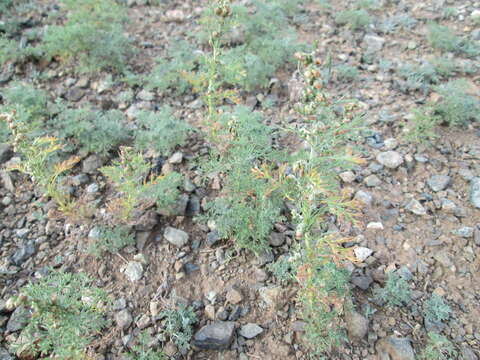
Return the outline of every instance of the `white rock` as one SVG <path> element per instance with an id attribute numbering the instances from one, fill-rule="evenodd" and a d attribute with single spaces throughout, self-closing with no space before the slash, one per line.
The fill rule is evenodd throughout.
<path id="1" fill-rule="evenodd" d="M 368 257 L 372 255 L 373 251 L 373 250 L 370 249 L 365 247 L 357 247 L 354 249 L 354 253 L 357 259 L 362 262 L 366 260 Z"/>

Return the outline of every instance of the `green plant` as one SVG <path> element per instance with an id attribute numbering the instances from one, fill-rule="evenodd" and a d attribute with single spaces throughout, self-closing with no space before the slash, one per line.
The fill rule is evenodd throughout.
<path id="1" fill-rule="evenodd" d="M 439 118 L 431 113 L 431 109 L 427 108 L 425 109 L 414 109 L 412 112 L 413 118 L 412 116 L 411 124 L 407 130 L 405 137 L 408 141 L 419 143 L 424 143 L 432 140 L 438 137 L 437 136 L 434 130 L 439 122 Z"/>
<path id="2" fill-rule="evenodd" d="M 424 316 L 426 321 L 433 323 L 439 323 L 448 319 L 451 313 L 451 309 L 449 305 L 444 301 L 442 297 L 434 293 L 430 298 L 430 299 L 425 302 L 424 311 Z"/>
<path id="3" fill-rule="evenodd" d="M 406 90 L 421 90 L 426 94 L 430 89 L 431 85 L 435 84 L 448 77 L 453 75 L 456 70 L 455 64 L 450 60 L 443 58 L 437 58 L 430 62 L 426 62 L 422 64 L 405 64 L 398 69 L 398 74 L 406 80 L 405 84 Z"/>
<path id="4" fill-rule="evenodd" d="M 344 64 L 336 66 L 337 79 L 340 81 L 345 82 L 349 82 L 353 81 L 357 79 L 359 75 L 359 71 L 356 67 Z"/>
<path id="5" fill-rule="evenodd" d="M 100 226 L 97 228 L 98 234 L 94 240 L 93 244 L 89 247 L 88 252 L 96 257 L 100 257 L 104 252 L 108 252 L 114 254 L 125 247 L 131 245 L 135 245 L 135 239 L 134 234 L 129 227 L 123 226 L 117 226 L 113 228 L 105 226 Z"/>
<path id="6" fill-rule="evenodd" d="M 358 10 L 346 10 L 338 12 L 335 18 L 335 22 L 340 25 L 348 25 L 349 28 L 354 31 L 366 28 L 373 20 L 369 13 L 364 9 L 360 9 Z"/>
<path id="7" fill-rule="evenodd" d="M 442 99 L 433 105 L 433 111 L 442 121 L 450 126 L 455 125 L 466 125 L 470 121 L 480 121 L 480 102 L 477 97 L 470 95 L 467 91 L 469 84 L 464 80 L 459 79 L 450 81 L 447 83 L 436 86 L 434 89 L 437 93 L 441 95 Z"/>
<path id="8" fill-rule="evenodd" d="M 447 27 L 433 22 L 428 24 L 428 40 L 433 48 L 438 49 L 444 51 L 452 52 L 465 55 L 471 57 L 478 56 L 480 53 L 480 47 L 474 42 L 468 39 L 457 36 L 454 32 Z"/>
<path id="9" fill-rule="evenodd" d="M 157 64 L 149 75 L 148 82 L 148 87 L 152 89 L 157 89 L 160 91 L 165 91 L 168 89 L 173 89 L 179 94 L 183 94 L 190 88 L 190 84 L 185 77 L 185 74 L 192 72 L 197 65 L 200 55 L 195 51 L 195 47 L 187 41 L 183 40 L 176 40 L 171 43 L 167 51 L 167 57 L 157 60 Z"/>
<path id="10" fill-rule="evenodd" d="M 144 150 L 153 149 L 166 156 L 177 146 L 183 144 L 192 128 L 186 122 L 177 120 L 173 115 L 172 110 L 168 107 L 163 107 L 159 112 L 142 111 L 137 118 L 137 123 L 139 128 L 135 133 L 135 145 L 137 149 Z"/>
<path id="11" fill-rule="evenodd" d="M 445 19 L 449 19 L 454 17 L 458 15 L 458 11 L 456 8 L 452 7 L 445 7 L 442 12 L 442 18 Z"/>
<path id="12" fill-rule="evenodd" d="M 296 274 L 297 264 L 294 263 L 294 258 L 286 256 L 282 256 L 273 263 L 267 265 L 268 270 L 271 271 L 274 276 L 281 282 L 289 282 L 295 279 Z"/>
<path id="13" fill-rule="evenodd" d="M 426 346 L 423 350 L 420 355 L 420 360 L 447 360 L 451 359 L 456 358 L 457 354 L 452 343 L 445 337 L 439 334 L 430 332 L 428 335 L 429 338 Z"/>
<path id="14" fill-rule="evenodd" d="M 102 290 L 92 286 L 92 281 L 83 273 L 75 274 L 60 272 L 53 272 L 35 283 L 31 283 L 21 290 L 20 300 L 28 308 L 31 313 L 28 323 L 22 333 L 22 337 L 25 341 L 20 345 L 23 350 L 35 355 L 47 358 L 70 359 L 84 359 L 86 349 L 95 336 L 107 323 L 105 318 L 108 301 L 106 293 Z"/>
<path id="15" fill-rule="evenodd" d="M 62 162 L 58 161 L 55 155 L 62 147 L 56 138 L 46 136 L 29 138 L 28 135 L 34 132 L 32 125 L 17 121 L 15 121 L 15 113 L 11 114 L 5 113 L 0 115 L 0 120 L 6 120 L 12 135 L 14 150 L 22 156 L 21 161 L 11 166 L 9 170 L 17 170 L 29 176 L 41 189 L 45 194 L 53 199 L 59 207 L 62 212 L 69 213 L 72 209 L 73 203 L 69 196 L 60 186 L 60 176 L 71 169 L 81 159 L 76 156 L 70 158 Z"/>
<path id="16" fill-rule="evenodd" d="M 132 352 L 128 353 L 127 356 L 129 359 L 136 360 L 167 360 L 166 356 L 163 352 L 154 350 L 151 348 L 150 344 L 152 341 L 151 337 L 145 330 L 139 336 L 138 343 L 131 347 Z"/>
<path id="17" fill-rule="evenodd" d="M 171 309 L 162 311 L 160 315 L 164 318 L 164 332 L 176 345 L 181 352 L 186 351 L 190 349 L 190 341 L 193 335 L 193 325 L 198 321 L 195 313 L 191 307 L 181 307 L 178 309 Z"/>
<path id="18" fill-rule="evenodd" d="M 19 42 L 9 38 L 2 34 L 0 34 L 0 66 L 2 66 L 8 62 L 12 62 L 15 63 L 20 62 L 24 62 L 28 59 L 33 58 L 37 58 L 41 56 L 41 51 L 33 46 L 28 46 L 22 47 Z"/>
<path id="19" fill-rule="evenodd" d="M 93 72 L 110 69 L 120 72 L 126 70 L 126 64 L 129 57 L 133 52 L 133 48 L 129 39 L 124 36 L 123 25 L 127 18 L 125 10 L 113 0 L 84 0 L 80 2 L 73 0 L 62 0 L 67 16 L 66 25 L 55 25 L 48 28 L 45 34 L 41 48 L 48 57 L 57 57 L 66 61 L 76 59 L 80 62 L 78 69 L 82 72 Z"/>
<path id="20" fill-rule="evenodd" d="M 385 303 L 389 306 L 398 306 L 407 305 L 411 300 L 411 291 L 409 285 L 405 279 L 394 272 L 389 272 L 385 286 L 386 287 L 374 289 L 374 295 L 377 300 Z"/>
<path id="21" fill-rule="evenodd" d="M 128 139 L 130 133 L 122 124 L 125 120 L 123 113 L 118 110 L 110 110 L 105 112 L 92 110 L 87 108 L 70 109 L 60 105 L 60 112 L 57 116 L 50 119 L 49 124 L 52 128 L 56 130 L 61 138 L 69 142 L 74 147 L 84 152 L 88 152 L 104 155 Z"/>
<path id="22" fill-rule="evenodd" d="M 120 196 L 111 204 L 113 210 L 119 214 L 121 219 L 125 221 L 129 221 L 133 212 L 141 203 L 149 200 L 156 202 L 158 208 L 170 208 L 175 202 L 179 194 L 178 187 L 183 179 L 180 174 L 173 172 L 166 175 L 149 175 L 150 167 L 150 163 L 146 162 L 142 155 L 131 148 L 123 147 L 120 151 L 120 159 L 113 162 L 111 166 L 102 167 L 100 171 L 113 182 L 115 187 L 120 191 Z"/>

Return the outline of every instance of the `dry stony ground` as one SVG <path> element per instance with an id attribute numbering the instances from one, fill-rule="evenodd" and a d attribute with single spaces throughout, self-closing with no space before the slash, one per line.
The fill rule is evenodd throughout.
<path id="1" fill-rule="evenodd" d="M 318 41 L 320 50 L 331 55 L 335 64 L 350 64 L 359 70 L 358 79 L 347 82 L 332 80 L 327 89 L 332 96 L 358 99 L 366 112 L 367 133 L 363 142 L 365 164 L 341 175 L 343 186 L 362 203 L 361 221 L 349 230 L 355 245 L 368 249 L 361 262 L 346 264 L 352 275 L 351 285 L 356 308 L 361 315 L 345 319 L 347 329 L 362 336 L 344 344 L 331 359 L 412 359 L 412 349 L 418 354 L 425 345 L 427 330 L 423 320 L 423 305 L 433 292 L 441 295 L 452 309 L 452 315 L 440 330 L 459 348 L 458 359 L 474 360 L 480 357 L 480 209 L 474 206 L 470 188 L 472 178 L 480 176 L 480 127 L 474 124 L 462 129 L 437 128 L 439 139 L 432 145 L 415 145 L 404 141 L 403 131 L 411 109 L 427 100 L 421 92 L 405 93 L 395 72 L 362 62 L 362 55 L 368 47 L 376 47 L 376 58 L 391 61 L 395 66 L 438 55 L 426 42 L 426 21 L 439 18 L 445 7 L 456 7 L 457 16 L 442 22 L 458 32 L 479 34 L 470 17 L 480 6 L 473 1 L 435 0 L 423 1 L 399 0 L 386 3 L 381 9 L 373 12 L 378 19 L 395 14 L 407 14 L 419 21 L 413 29 L 380 35 L 375 27 L 355 32 L 336 26 L 331 16 L 314 4 L 305 9 L 307 20 L 299 26 L 299 34 L 304 41 Z M 119 359 L 142 328 L 154 336 L 162 331 L 158 315 L 162 309 L 183 304 L 193 305 L 200 319 L 194 330 L 215 321 L 234 321 L 236 330 L 229 349 L 218 351 L 193 350 L 181 356 L 171 342 L 164 345 L 165 352 L 175 358 L 206 359 L 307 359 L 309 352 L 303 340 L 303 322 L 296 310 L 295 285 L 279 284 L 264 265 L 288 251 L 293 242 L 292 231 L 279 224 L 272 238 L 273 257 L 256 258 L 247 252 L 231 252 L 231 244 L 224 241 L 211 246 L 207 243 L 207 229 L 192 218 L 201 211 L 203 199 L 212 194 L 212 185 L 202 186 L 194 161 L 207 150 L 199 136 L 194 136 L 172 165 L 193 181 L 185 193 L 190 198 L 184 216 L 164 218 L 153 212 L 145 212 L 136 233 L 137 245 L 126 248 L 121 253 L 96 259 L 85 252 L 93 224 L 71 222 L 53 215 L 50 204 L 37 203 L 39 196 L 28 180 L 14 173 L 3 173 L 0 185 L 0 255 L 2 275 L 0 297 L 6 300 L 47 267 L 63 265 L 67 269 L 86 272 L 115 298 L 114 309 L 110 315 L 116 325 L 99 337 L 95 350 L 97 359 Z M 195 125 L 202 112 L 194 95 L 174 98 L 134 88 L 137 97 L 128 103 L 119 103 L 115 97 L 126 88 L 115 84 L 104 87 L 105 77 L 76 76 L 53 63 L 42 69 L 50 75 L 40 85 L 56 97 L 73 97 L 79 106 L 85 103 L 116 108 L 129 113 L 167 103 L 185 120 Z M 157 57 L 162 56 L 167 39 L 185 35 L 197 20 L 203 4 L 187 1 L 165 1 L 162 6 L 147 6 L 130 1 L 128 32 L 141 50 L 134 62 L 136 71 L 148 73 Z M 384 285 L 386 270 L 399 269 L 411 287 L 413 300 L 408 306 L 389 308 L 373 300 L 373 289 Z M 103 205 L 108 197 L 106 180 L 96 170 L 106 160 L 92 155 L 83 159 L 74 176 L 85 174 L 75 190 L 88 201 L 100 199 Z M 275 96 L 279 101 L 265 113 L 272 122 L 289 112 L 288 82 L 292 68 L 282 71 L 274 92 L 246 94 L 244 100 L 251 104 L 266 96 Z M 4 349 L 17 337 L 14 314 L 0 309 L 0 360 L 15 358 Z M 179 248 L 166 241 L 163 235 L 168 226 L 188 233 L 188 244 Z M 35 67 L 31 65 L 15 70 L 12 78 L 29 80 Z M 478 72 L 468 77 L 477 96 L 480 86 Z M 335 10 L 348 8 L 348 1 L 335 1 Z M 10 158 L 0 153 L 0 161 L 5 162 Z M 80 79 L 86 86 L 75 85 Z"/>

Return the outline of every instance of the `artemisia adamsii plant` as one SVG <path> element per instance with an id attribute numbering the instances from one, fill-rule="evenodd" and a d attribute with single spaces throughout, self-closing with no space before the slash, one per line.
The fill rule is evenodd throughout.
<path id="1" fill-rule="evenodd" d="M 346 169 L 363 162 L 348 146 L 348 142 L 354 139 L 359 129 L 361 119 L 354 103 L 350 101 L 331 101 L 323 89 L 320 68 L 321 61 L 314 54 L 297 53 L 296 57 L 299 61 L 303 74 L 304 89 L 299 102 L 294 107 L 300 118 L 294 126 L 289 128 L 303 142 L 303 148 L 292 158 L 291 171 L 288 176 L 289 190 L 286 194 L 288 200 L 295 205 L 292 211 L 292 218 L 296 225 L 296 238 L 300 244 L 297 254 L 292 258 L 296 265 L 296 279 L 300 285 L 299 298 L 302 304 L 303 317 L 307 323 L 306 336 L 316 356 L 323 356 L 331 352 L 340 342 L 343 337 L 341 322 L 341 316 L 348 302 L 348 275 L 342 266 L 344 260 L 355 261 L 351 250 L 341 246 L 348 240 L 339 233 L 331 233 L 327 231 L 328 217 L 335 217 L 339 222 L 354 221 L 356 205 L 340 188 L 336 175 L 339 169 Z M 340 107 L 344 108 L 340 115 L 333 110 Z"/>
<path id="2" fill-rule="evenodd" d="M 28 136 L 32 131 L 28 124 L 15 121 L 15 113 L 8 113 L 0 114 L 0 118 L 6 121 L 11 132 L 13 141 L 14 151 L 20 154 L 22 158 L 20 162 L 9 167 L 9 170 L 17 170 L 31 177 L 34 183 L 38 185 L 45 195 L 53 199 L 61 212 L 68 214 L 73 210 L 74 202 L 69 195 L 60 186 L 60 180 L 61 176 L 74 167 L 80 160 L 79 156 L 74 156 L 64 161 L 60 162 L 56 161 L 55 157 L 62 148 L 62 145 L 57 138 L 49 136 L 32 137 Z"/>

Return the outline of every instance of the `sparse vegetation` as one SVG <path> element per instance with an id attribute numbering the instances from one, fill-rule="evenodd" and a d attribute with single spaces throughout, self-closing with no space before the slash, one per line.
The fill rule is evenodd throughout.
<path id="1" fill-rule="evenodd" d="M 79 359 L 84 358 L 86 349 L 97 332 L 107 325 L 105 315 L 107 308 L 108 300 L 104 291 L 93 286 L 91 280 L 83 274 L 75 274 L 60 272 L 52 272 L 47 276 L 22 288 L 20 299 L 21 303 L 28 308 L 31 313 L 27 326 L 22 332 L 23 341 L 20 345 L 22 352 L 43 357 L 65 359 Z"/>
<path id="2" fill-rule="evenodd" d="M 407 134 L 406 132 L 405 138 L 409 141 L 417 143 L 426 143 L 438 137 L 435 132 L 435 128 L 439 122 L 439 120 L 436 116 L 431 113 L 431 109 L 426 109 L 414 109 L 412 112 L 412 116 L 411 123 L 407 129 Z"/>
<path id="3" fill-rule="evenodd" d="M 450 307 L 443 299 L 443 298 L 436 294 L 433 294 L 430 299 L 425 302 L 424 309 L 424 316 L 426 321 L 433 323 L 439 323 L 446 320 L 450 317 L 451 311 Z"/>
<path id="4" fill-rule="evenodd" d="M 433 48 L 438 49 L 442 51 L 452 52 L 464 55 L 468 57 L 478 56 L 480 53 L 480 47 L 474 42 L 468 39 L 457 36 L 452 30 L 445 26 L 433 22 L 428 25 L 429 34 L 428 35 L 428 39 L 430 43 Z"/>
<path id="5" fill-rule="evenodd" d="M 347 25 L 350 29 L 354 31 L 364 29 L 373 21 L 372 17 L 369 14 L 365 9 L 360 9 L 356 10 L 346 10 L 338 12 L 335 18 L 336 23 L 340 25 Z"/>
<path id="6" fill-rule="evenodd" d="M 89 253 L 97 257 L 101 256 L 104 252 L 108 252 L 114 254 L 125 247 L 129 245 L 134 245 L 135 241 L 134 234 L 129 227 L 123 226 L 117 226 L 112 228 L 105 226 L 100 226 L 96 228 L 96 235 L 94 241 L 91 245 L 88 250 Z"/>
<path id="7" fill-rule="evenodd" d="M 452 343 L 445 337 L 439 334 L 435 333 L 428 333 L 428 342 L 426 346 L 423 350 L 420 355 L 420 360 L 447 360 L 455 358 L 457 354 Z"/>
<path id="8" fill-rule="evenodd" d="M 339 81 L 348 82 L 353 81 L 357 79 L 359 75 L 359 72 L 357 68 L 353 66 L 347 65 L 340 65 L 336 67 L 337 78 Z"/>
<path id="9" fill-rule="evenodd" d="M 166 356 L 163 352 L 158 350 L 154 350 L 151 345 L 152 340 L 150 335 L 145 331 L 144 331 L 139 335 L 137 344 L 133 345 L 131 348 L 132 352 L 128 353 L 127 357 L 132 360 L 167 360 Z"/>

